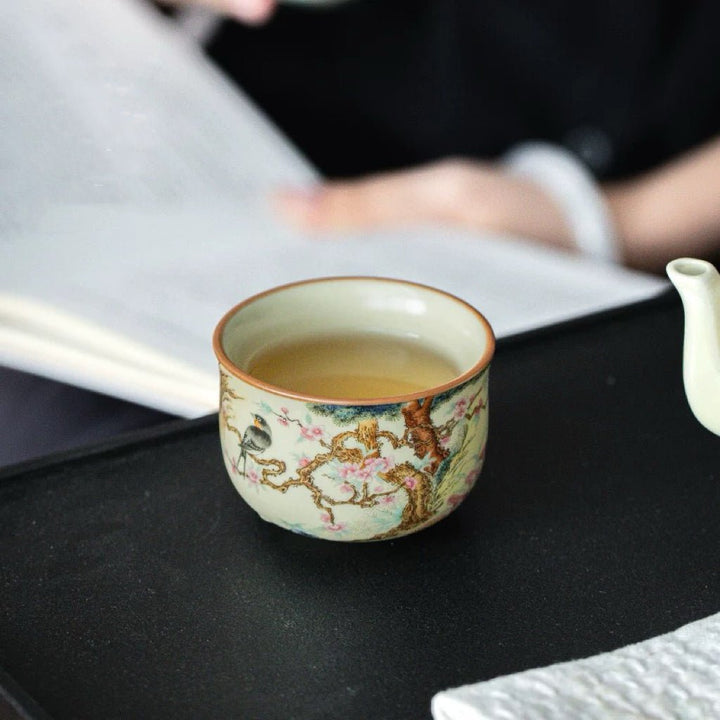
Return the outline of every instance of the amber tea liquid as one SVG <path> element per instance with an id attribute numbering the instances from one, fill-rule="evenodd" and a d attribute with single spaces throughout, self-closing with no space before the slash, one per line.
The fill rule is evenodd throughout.
<path id="1" fill-rule="evenodd" d="M 255 378 L 290 391 L 333 399 L 365 399 L 389 397 L 422 391 L 445 383 L 461 374 L 456 365 L 440 352 L 413 339 L 375 333 L 338 335 L 312 336 L 277 343 L 261 350 L 251 360 L 247 371 Z"/>

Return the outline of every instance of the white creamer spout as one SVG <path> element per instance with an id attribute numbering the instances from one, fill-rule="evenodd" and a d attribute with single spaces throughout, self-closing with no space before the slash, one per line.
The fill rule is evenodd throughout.
<path id="1" fill-rule="evenodd" d="M 702 260 L 687 258 L 678 258 L 667 265 L 667 274 L 681 296 L 685 315 L 683 354 L 683 376 L 685 391 L 692 411 L 700 423 L 715 434 L 720 435 L 720 275 L 712 264 Z"/>

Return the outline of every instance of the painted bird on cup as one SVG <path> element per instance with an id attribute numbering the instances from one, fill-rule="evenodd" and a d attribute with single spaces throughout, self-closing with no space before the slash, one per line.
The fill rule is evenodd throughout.
<path id="1" fill-rule="evenodd" d="M 240 444 L 240 457 L 243 461 L 243 466 L 242 475 L 246 477 L 246 466 L 248 453 L 260 453 L 267 449 L 271 444 L 272 440 L 272 436 L 270 428 L 267 422 L 262 416 L 252 413 L 253 423 L 247 427 L 243 434 L 242 440 Z"/>

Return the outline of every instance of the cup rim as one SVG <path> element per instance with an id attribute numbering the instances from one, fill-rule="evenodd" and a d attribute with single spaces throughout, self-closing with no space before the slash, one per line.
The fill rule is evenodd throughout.
<path id="1" fill-rule="evenodd" d="M 238 303 L 227 311 L 216 325 L 212 339 L 213 349 L 220 366 L 226 371 L 250 385 L 281 397 L 314 404 L 342 406 L 368 406 L 398 404 L 437 395 L 463 384 L 487 368 L 494 354 L 496 338 L 491 325 L 484 315 L 468 302 L 444 290 L 418 282 L 389 277 L 362 275 L 356 276 L 344 275 L 311 278 L 282 284 L 255 294 Z M 226 354 L 221 341 L 222 335 L 227 324 L 241 309 L 265 297 L 299 286 L 333 282 L 371 281 L 409 286 L 438 294 L 462 306 L 473 314 L 485 330 L 486 338 L 485 350 L 479 360 L 469 369 L 442 384 L 411 393 L 373 398 L 332 398 L 293 391 L 261 380 L 236 366 Z"/>

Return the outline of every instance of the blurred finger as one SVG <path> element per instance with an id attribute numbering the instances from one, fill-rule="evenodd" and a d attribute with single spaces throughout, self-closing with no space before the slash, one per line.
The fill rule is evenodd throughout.
<path id="1" fill-rule="evenodd" d="M 195 5 L 205 7 L 221 14 L 235 18 L 246 24 L 260 24 L 268 20 L 276 7 L 276 0 L 162 0 L 162 2 L 179 6 L 186 5 Z"/>

